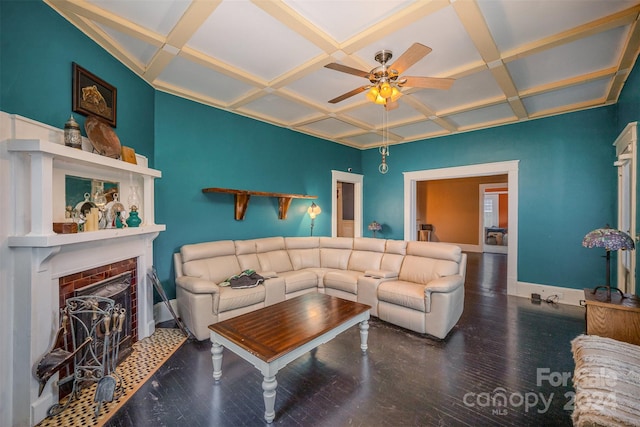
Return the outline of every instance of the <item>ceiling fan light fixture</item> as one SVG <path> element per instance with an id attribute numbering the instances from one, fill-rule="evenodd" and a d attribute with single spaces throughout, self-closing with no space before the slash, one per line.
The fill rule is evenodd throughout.
<path id="1" fill-rule="evenodd" d="M 367 93 L 367 99 L 376 104 L 383 105 L 386 103 L 386 98 L 382 97 L 380 93 L 379 89 L 377 86 L 373 86 Z"/>
<path id="2" fill-rule="evenodd" d="M 404 94 L 398 90 L 394 85 L 392 88 L 391 96 L 389 97 L 393 103 L 394 102 L 396 101 Z"/>
<path id="3" fill-rule="evenodd" d="M 366 95 L 368 100 L 372 101 L 370 102 L 375 102 L 379 95 L 378 87 L 374 86 L 370 88 Z"/>
<path id="4" fill-rule="evenodd" d="M 392 88 L 389 83 L 385 81 L 380 86 L 379 92 L 381 97 L 385 98 L 390 98 L 392 94 Z"/>

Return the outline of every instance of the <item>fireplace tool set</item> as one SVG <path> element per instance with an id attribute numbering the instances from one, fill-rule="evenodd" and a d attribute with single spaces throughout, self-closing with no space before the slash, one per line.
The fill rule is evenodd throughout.
<path id="1" fill-rule="evenodd" d="M 64 403 L 57 402 L 48 409 L 48 416 L 54 416 L 63 411 L 79 394 L 82 388 L 93 383 L 97 383 L 95 391 L 95 416 L 98 417 L 103 402 L 110 402 L 120 397 L 123 391 L 122 379 L 116 371 L 120 341 L 125 320 L 126 310 L 109 298 L 90 295 L 69 298 L 61 312 L 60 327 L 51 350 L 42 357 L 36 365 L 34 374 L 40 385 L 39 394 L 41 394 L 50 377 L 72 363 L 73 373 L 58 381 L 58 387 L 72 381 L 72 390 Z"/>

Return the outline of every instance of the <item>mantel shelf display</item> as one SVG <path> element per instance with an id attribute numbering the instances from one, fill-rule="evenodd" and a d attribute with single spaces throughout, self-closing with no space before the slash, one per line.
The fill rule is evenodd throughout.
<path id="1" fill-rule="evenodd" d="M 286 219 L 288 209 L 291 203 L 292 199 L 317 199 L 317 196 L 296 194 L 254 191 L 212 187 L 202 189 L 202 193 L 219 193 L 234 194 L 235 202 L 235 220 L 243 220 L 245 216 L 248 204 L 251 196 L 255 196 L 274 197 L 278 198 L 279 206 L 278 219 Z"/>
<path id="2" fill-rule="evenodd" d="M 137 236 L 155 235 L 166 229 L 165 225 L 155 224 L 154 209 L 154 180 L 162 176 L 161 171 L 88 152 L 37 137 L 7 139 L 7 151 L 12 155 L 14 161 L 28 172 L 17 175 L 15 182 L 19 197 L 14 206 L 17 211 L 21 209 L 30 213 L 29 218 L 18 223 L 8 238 L 8 247 L 21 247 L 48 248 Z M 141 185 L 144 196 L 138 207 L 144 209 L 144 223 L 139 227 L 104 229 L 89 232 L 62 234 L 56 234 L 53 229 L 53 223 L 63 221 L 65 197 L 64 179 L 68 175 L 119 182 L 121 187 L 127 184 Z M 16 212 L 16 218 L 24 218 Z"/>

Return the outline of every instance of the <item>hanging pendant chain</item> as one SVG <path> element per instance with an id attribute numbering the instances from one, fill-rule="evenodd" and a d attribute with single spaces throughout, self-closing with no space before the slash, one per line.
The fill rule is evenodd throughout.
<path id="1" fill-rule="evenodd" d="M 382 125 L 382 144 L 379 149 L 381 156 L 381 163 L 379 166 L 379 172 L 385 175 L 388 171 L 388 166 L 386 162 L 386 158 L 389 154 L 389 147 L 388 142 L 389 138 L 388 119 L 388 112 L 385 105 L 383 112 Z"/>

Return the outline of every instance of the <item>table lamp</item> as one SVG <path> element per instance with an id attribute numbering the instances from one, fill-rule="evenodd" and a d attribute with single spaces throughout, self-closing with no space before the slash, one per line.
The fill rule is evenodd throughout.
<path id="1" fill-rule="evenodd" d="M 610 269 L 610 252 L 620 250 L 634 249 L 635 247 L 633 240 L 628 234 L 619 230 L 610 228 L 607 224 L 606 228 L 601 228 L 591 231 L 583 238 L 582 245 L 588 248 L 605 248 L 606 252 L 606 284 L 603 286 L 597 286 L 592 293 L 595 294 L 598 289 L 602 288 L 606 289 L 606 295 L 607 301 L 611 301 Z M 626 298 L 621 290 L 614 287 L 621 295 L 622 298 Z"/>

